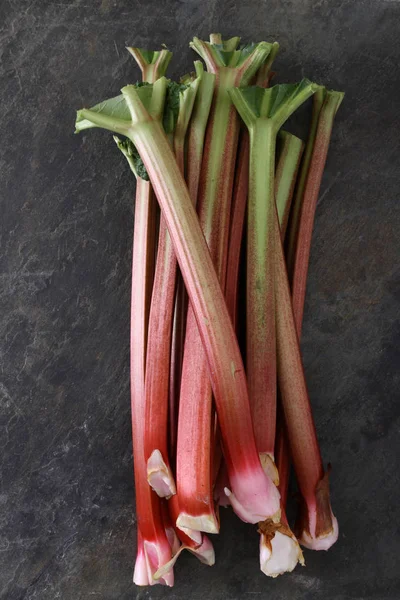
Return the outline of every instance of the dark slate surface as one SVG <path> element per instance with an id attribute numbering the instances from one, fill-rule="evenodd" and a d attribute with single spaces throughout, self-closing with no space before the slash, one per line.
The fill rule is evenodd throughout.
<path id="1" fill-rule="evenodd" d="M 127 600 L 132 598 L 308 600 L 312 598 L 393 600 L 399 597 L 398 467 L 399 391 L 399 154 L 398 81 L 400 4 L 395 0 L 326 0 L 162 1 L 4 0 L 0 4 L 1 106 L 0 367 L 1 430 L 0 535 L 0 600 Z M 216 541 L 217 566 L 211 570 L 199 565 L 193 557 L 183 556 L 176 571 L 176 588 L 140 590 L 131 585 L 135 529 L 131 456 L 128 368 L 129 286 L 134 183 L 108 134 L 97 131 L 73 137 L 74 110 L 117 93 L 122 84 L 136 80 L 138 72 L 124 47 L 127 43 L 152 48 L 164 42 L 176 52 L 172 75 L 187 71 L 194 57 L 187 48 L 189 37 L 221 30 L 226 36 L 240 34 L 244 40 L 279 39 L 282 51 L 275 65 L 282 79 L 295 80 L 304 75 L 347 93 L 338 116 L 318 210 L 311 263 L 304 337 L 305 365 L 324 457 L 333 463 L 332 497 L 341 528 L 339 541 L 329 554 L 306 552 L 307 567 L 272 582 L 258 571 L 258 537 L 254 529 L 223 513 L 223 536 Z"/>

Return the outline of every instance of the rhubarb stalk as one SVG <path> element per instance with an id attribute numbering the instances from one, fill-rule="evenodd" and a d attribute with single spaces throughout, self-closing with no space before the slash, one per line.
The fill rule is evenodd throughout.
<path id="1" fill-rule="evenodd" d="M 232 504 L 245 520 L 254 523 L 273 515 L 279 510 L 279 494 L 271 486 L 262 469 L 256 448 L 252 426 L 246 380 L 239 347 L 215 269 L 203 234 L 186 186 L 166 137 L 159 122 L 151 117 L 146 107 L 151 95 L 146 87 L 128 86 L 122 89 L 122 96 L 103 102 L 90 110 L 84 109 L 77 112 L 76 131 L 93 127 L 101 127 L 129 137 L 136 147 L 143 161 L 164 216 L 175 250 L 206 353 L 212 386 L 215 399 L 232 490 L 227 490 Z M 159 79 L 151 90 L 161 84 Z"/>
<path id="2" fill-rule="evenodd" d="M 195 61 L 195 73 L 199 84 L 186 136 L 186 154 L 185 177 L 191 199 L 194 205 L 196 205 L 205 134 L 214 91 L 215 75 L 204 71 L 203 64 L 199 61 Z M 170 451 L 175 458 L 176 456 L 178 409 L 185 334 L 186 330 L 187 304 L 187 296 L 180 273 L 178 273 L 171 349 L 170 392 Z M 182 83 L 192 83 L 194 75 L 182 77 Z"/>
<path id="3" fill-rule="evenodd" d="M 149 311 L 154 271 L 155 239 L 155 204 L 152 189 L 143 164 L 135 148 L 129 140 L 123 142 L 116 138 L 117 144 L 126 157 L 136 179 L 135 221 L 134 230 L 132 268 L 131 321 L 130 357 L 132 433 L 133 443 L 137 525 L 137 555 L 133 580 L 138 585 L 152 585 L 160 582 L 172 587 L 174 579 L 172 569 L 165 570 L 163 578 L 156 580 L 153 575 L 160 567 L 169 563 L 172 551 L 166 532 L 161 511 L 161 501 L 150 488 L 147 482 L 147 460 L 144 443 L 145 403 L 145 369 Z M 146 52 L 132 47 L 131 52 L 138 60 L 144 81 L 152 83 L 164 74 L 172 55 L 166 49 L 159 52 Z M 162 117 L 163 100 L 157 105 L 153 105 L 154 116 Z"/>
<path id="4" fill-rule="evenodd" d="M 229 93 L 249 131 L 250 139 L 249 188 L 248 209 L 246 304 L 246 326 L 247 330 L 246 349 L 247 372 L 249 385 L 249 392 L 256 442 L 264 468 L 273 479 L 277 478 L 273 460 L 275 437 L 276 411 L 276 352 L 275 329 L 274 264 L 275 243 L 274 238 L 275 192 L 275 151 L 277 134 L 280 128 L 293 112 L 309 97 L 314 93 L 316 86 L 306 79 L 296 85 L 278 85 L 268 89 L 258 87 L 236 88 Z"/>
<path id="5" fill-rule="evenodd" d="M 301 208 L 303 200 L 305 186 L 308 174 L 314 146 L 317 131 L 319 115 L 324 101 L 326 91 L 324 87 L 320 86 L 313 97 L 313 102 L 311 120 L 306 144 L 301 163 L 290 215 L 287 234 L 286 247 L 286 259 L 289 281 L 291 281 L 294 263 L 295 250 L 297 242 L 298 230 Z"/>
<path id="6" fill-rule="evenodd" d="M 215 75 L 215 92 L 206 134 L 203 162 L 201 168 L 198 201 L 198 210 L 200 222 L 222 289 L 225 284 L 232 188 L 239 128 L 239 120 L 227 92 L 236 85 L 247 85 L 270 52 L 271 44 L 261 43 L 255 46 L 236 50 L 240 38 L 234 38 L 224 42 L 218 34 L 212 34 L 210 43 L 194 38 L 191 46 L 205 61 L 208 71 Z M 219 524 L 214 508 L 212 485 L 212 451 L 211 440 L 212 418 L 212 393 L 205 354 L 200 339 L 193 308 L 189 307 L 187 321 L 179 406 L 177 468 L 177 487 L 181 511 L 177 523 L 181 527 L 186 527 L 212 533 L 218 532 Z M 243 465 L 242 450 L 232 446 L 231 431 L 227 431 L 224 417 L 219 400 L 215 398 L 220 422 L 224 449 L 233 494 L 227 489 L 233 509 L 245 520 L 253 521 L 255 517 L 245 507 L 248 501 L 244 488 L 245 482 L 254 468 L 258 471 L 258 465 Z M 274 515 L 276 506 L 276 496 L 272 495 L 261 511 Z"/>
<path id="7" fill-rule="evenodd" d="M 247 330 L 246 353 L 250 400 L 257 446 L 264 469 L 277 485 L 279 480 L 274 461 L 276 414 L 276 347 L 275 324 L 276 317 L 275 304 L 275 261 L 276 243 L 274 230 L 276 213 L 275 196 L 275 155 L 277 134 L 282 125 L 299 106 L 314 93 L 316 86 L 306 79 L 296 85 L 278 85 L 265 90 L 259 87 L 232 90 L 230 96 L 249 131 L 250 139 L 249 187 L 248 209 L 246 307 L 246 326 Z M 259 524 L 260 540 L 260 568 L 266 574 L 273 577 L 295 568 L 299 558 L 298 546 L 291 531 L 282 523 L 268 519 Z"/>
<path id="8" fill-rule="evenodd" d="M 278 136 L 278 158 L 275 176 L 275 197 L 279 221 L 283 238 L 285 238 L 293 194 L 304 145 L 301 139 L 285 131 L 281 131 Z"/>
<path id="9" fill-rule="evenodd" d="M 146 434 L 145 443 L 148 460 L 148 481 L 160 497 L 168 497 L 176 493 L 175 481 L 169 464 L 168 447 L 168 425 L 171 341 L 177 268 L 177 263 L 174 250 L 163 215 L 161 214 L 157 258 L 150 312 L 145 383 L 146 405 Z M 179 169 L 183 174 L 184 166 L 184 140 L 194 103 L 199 81 L 195 80 L 188 85 L 169 83 L 163 121 L 164 130 L 171 140 Z"/>
<path id="10" fill-rule="evenodd" d="M 278 219 L 276 214 L 275 225 L 276 259 L 275 265 L 276 299 L 279 309 L 276 314 L 277 332 L 277 358 L 279 387 L 293 462 L 302 499 L 300 514 L 296 526 L 296 534 L 302 545 L 315 550 L 327 550 L 338 538 L 338 525 L 330 506 L 328 472 L 324 473 L 318 442 L 306 385 L 294 317 Z"/>
<path id="11" fill-rule="evenodd" d="M 260 524 L 260 568 L 266 575 L 274 577 L 285 572 L 290 572 L 295 568 L 298 562 L 303 566 L 305 565 L 303 554 L 296 538 L 289 526 L 286 515 L 286 506 L 288 489 L 290 465 L 289 450 L 284 424 L 283 415 L 278 410 L 277 427 L 275 445 L 275 463 L 279 480 L 278 489 L 280 493 L 281 518 L 279 526 L 268 521 Z M 303 145 L 299 139 L 285 132 L 280 132 L 278 139 L 283 142 L 275 176 L 275 195 L 277 206 L 279 223 L 282 237 L 284 237 L 285 216 L 288 212 L 297 171 L 294 165 L 298 165 Z"/>
<path id="12" fill-rule="evenodd" d="M 324 90 L 322 106 L 318 116 L 318 121 L 309 165 L 302 195 L 300 209 L 292 217 L 293 230 L 298 233 L 289 238 L 288 258 L 290 262 L 290 267 L 293 310 L 298 334 L 300 339 L 303 318 L 307 276 L 311 245 L 312 233 L 317 202 L 328 151 L 334 119 L 337 111 L 344 97 L 344 93 Z M 292 241 L 295 235 L 295 242 Z"/>

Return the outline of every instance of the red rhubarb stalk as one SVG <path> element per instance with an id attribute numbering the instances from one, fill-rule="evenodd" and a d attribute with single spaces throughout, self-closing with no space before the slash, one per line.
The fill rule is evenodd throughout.
<path id="1" fill-rule="evenodd" d="M 276 314 L 277 332 L 277 353 L 278 379 L 285 419 L 293 462 L 302 499 L 302 507 L 296 527 L 296 534 L 300 542 L 305 546 L 316 550 L 327 549 L 338 539 L 338 523 L 331 510 L 329 492 L 328 473 L 324 473 L 320 451 L 307 390 L 294 318 L 278 219 L 276 213 L 275 226 L 276 254 L 275 287 L 276 299 L 279 309 Z"/>
<path id="2" fill-rule="evenodd" d="M 261 43 L 250 52 L 236 50 L 239 39 L 233 38 L 224 43 L 219 35 L 213 33 L 210 44 L 195 38 L 191 45 L 205 61 L 209 72 L 215 75 L 216 85 L 214 98 L 206 134 L 204 156 L 201 168 L 198 202 L 198 211 L 201 226 L 211 254 L 222 289 L 225 287 L 226 265 L 233 180 L 239 128 L 239 121 L 235 110 L 229 98 L 228 90 L 237 85 L 245 85 L 254 75 L 270 51 L 270 44 Z M 220 529 L 214 507 L 212 485 L 212 459 L 213 449 L 211 443 L 212 415 L 212 392 L 205 352 L 201 343 L 193 306 L 188 309 L 179 409 L 177 464 L 177 486 L 181 512 L 177 522 L 179 526 L 215 533 Z M 244 466 L 242 451 L 231 445 L 231 431 L 227 432 L 224 413 L 216 397 L 217 409 L 221 427 L 225 455 L 233 492 L 231 502 L 234 509 L 244 520 L 254 520 L 255 516 L 245 506 L 248 502 L 244 487 L 246 478 L 251 476 L 252 466 Z M 254 510 L 275 514 L 276 502 L 272 496 L 270 502 Z"/>
<path id="3" fill-rule="evenodd" d="M 291 282 L 293 308 L 297 331 L 300 339 L 303 318 L 306 287 L 312 235 L 316 207 L 330 141 L 333 124 L 336 113 L 343 99 L 344 93 L 327 90 L 319 116 L 317 129 L 310 164 L 305 184 L 298 224 L 298 229 L 293 261 L 293 266 Z"/>
<path id="4" fill-rule="evenodd" d="M 206 128 L 214 91 L 215 75 L 204 71 L 203 64 L 199 61 L 194 62 L 196 73 L 199 84 L 186 137 L 186 164 L 185 169 L 187 185 L 194 207 L 197 203 L 197 197 L 204 142 Z M 178 410 L 185 334 L 188 302 L 186 293 L 180 273 L 178 273 L 171 349 L 170 392 L 169 404 L 170 408 L 170 451 L 175 458 L 176 456 Z M 183 83 L 189 83 L 193 80 L 193 76 L 187 76 L 181 79 Z M 184 158 L 182 152 L 181 173 Z"/>
<path id="5" fill-rule="evenodd" d="M 161 580 L 155 580 L 154 574 L 159 568 L 170 561 L 172 552 L 163 523 L 160 500 L 147 484 L 147 462 L 144 445 L 145 401 L 145 370 L 149 311 L 154 271 L 156 206 L 150 182 L 145 180 L 140 176 L 132 154 L 132 148 L 117 140 L 120 148 L 124 153 L 136 177 L 135 222 L 134 226 L 132 272 L 130 361 L 131 383 L 131 405 L 135 484 L 138 543 L 134 577 L 134 582 L 138 585 L 150 585 L 161 583 L 172 586 L 174 581 L 173 570 L 167 570 Z M 146 52 L 132 47 L 129 51 L 137 58 L 144 81 L 151 83 L 164 74 L 172 56 L 167 50 L 156 52 Z M 160 117 L 162 105 L 159 109 Z"/>
<path id="6" fill-rule="evenodd" d="M 168 445 L 168 423 L 171 343 L 177 268 L 177 263 L 173 246 L 163 215 L 161 215 L 157 257 L 149 320 L 145 386 L 146 402 L 146 426 L 145 451 L 148 458 L 148 482 L 160 497 L 168 497 L 176 493 L 175 481 L 169 464 Z M 186 86 L 173 83 L 169 85 L 164 113 L 164 128 L 172 143 L 177 163 L 182 174 L 184 170 L 184 141 L 199 82 L 198 78 Z"/>

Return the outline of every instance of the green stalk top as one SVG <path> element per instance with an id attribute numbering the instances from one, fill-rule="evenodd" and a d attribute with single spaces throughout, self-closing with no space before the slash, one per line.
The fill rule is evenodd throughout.
<path id="1" fill-rule="evenodd" d="M 200 80 L 199 78 L 192 78 L 190 82 L 188 78 L 185 78 L 185 83 L 180 83 L 169 81 L 167 91 L 163 119 L 163 126 L 167 136 L 171 136 L 176 132 L 186 131 L 192 111 Z"/>
<path id="2" fill-rule="evenodd" d="M 154 119 L 161 119 L 163 112 L 168 81 L 164 76 L 152 84 L 139 84 L 125 86 L 122 90 L 122 95 L 106 100 L 96 105 L 90 109 L 82 109 L 77 111 L 76 126 L 75 132 L 78 133 L 86 129 L 96 127 L 100 127 L 126 136 L 133 125 L 138 122 L 149 120 L 149 115 Z M 139 100 L 133 107 L 130 99 L 134 94 Z"/>
<path id="3" fill-rule="evenodd" d="M 237 48 L 240 38 L 236 37 L 223 41 L 220 34 L 211 34 L 210 38 L 210 42 L 203 41 L 195 37 L 189 46 L 198 53 L 205 62 L 209 72 L 217 74 L 220 70 L 225 68 L 234 69 L 238 71 L 237 85 L 247 86 L 260 67 L 265 61 L 272 49 L 272 44 L 265 42 L 260 42 L 256 44 L 250 44 Z"/>
<path id="4" fill-rule="evenodd" d="M 269 120 L 277 132 L 283 124 L 302 103 L 319 89 L 319 86 L 304 78 L 300 83 L 294 84 L 280 84 L 266 89 L 255 86 L 244 88 L 234 88 L 229 91 L 231 99 L 247 127 L 251 130 L 258 119 Z"/>
<path id="5" fill-rule="evenodd" d="M 127 49 L 136 61 L 142 73 L 142 82 L 153 83 L 158 79 L 165 76 L 167 68 L 172 58 L 172 53 L 166 49 L 163 49 L 159 51 L 153 51 L 132 47 L 127 47 Z"/>

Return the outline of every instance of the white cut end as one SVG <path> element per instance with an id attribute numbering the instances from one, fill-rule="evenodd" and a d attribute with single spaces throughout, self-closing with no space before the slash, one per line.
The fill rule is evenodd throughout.
<path id="1" fill-rule="evenodd" d="M 327 550 L 337 541 L 339 532 L 338 523 L 336 518 L 332 513 L 332 523 L 333 527 L 332 531 L 325 535 L 316 537 L 311 535 L 307 532 L 303 531 L 299 539 L 300 544 L 305 547 L 312 550 Z"/>
<path id="2" fill-rule="evenodd" d="M 194 549 L 188 548 L 202 563 L 208 566 L 213 566 L 215 563 L 215 554 L 213 546 L 211 542 L 207 536 L 203 535 L 203 539 L 202 543 L 198 548 Z"/>
<path id="3" fill-rule="evenodd" d="M 260 537 L 260 569 L 266 575 L 274 578 L 284 573 L 293 571 L 299 561 L 304 566 L 304 561 L 302 553 L 298 543 L 295 537 L 291 537 L 276 530 L 274 537 L 271 539 L 270 544 L 266 543 L 266 539 L 263 533 Z"/>
<path id="4" fill-rule="evenodd" d="M 167 526 L 166 528 L 165 526 L 165 531 L 167 538 L 168 541 L 171 548 L 172 555 L 175 555 L 178 551 L 180 547 L 180 542 L 178 537 L 173 527 L 171 526 Z"/>
<path id="5" fill-rule="evenodd" d="M 192 535 L 189 534 L 188 531 L 211 533 L 219 533 L 219 524 L 214 514 L 207 514 L 196 516 L 191 515 L 184 512 L 180 512 L 176 522 L 176 526 L 184 531 L 187 535 L 193 539 Z"/>
<path id="6" fill-rule="evenodd" d="M 154 449 L 147 462 L 147 481 L 158 496 L 168 498 L 177 493 L 174 479 L 171 471 L 163 459 L 161 452 L 157 449 Z"/>
<path id="7" fill-rule="evenodd" d="M 146 586 L 150 585 L 147 569 L 146 560 L 144 554 L 143 548 L 143 544 L 140 544 L 138 547 L 133 576 L 133 581 L 136 585 L 141 586 Z"/>
<path id="8" fill-rule="evenodd" d="M 254 510 L 252 511 L 248 509 L 245 505 L 238 500 L 234 493 L 227 488 L 224 488 L 224 492 L 228 498 L 233 509 L 239 518 L 245 522 L 255 524 L 263 521 L 269 518 L 274 522 L 279 522 L 280 520 L 281 513 L 279 501 L 280 496 L 276 487 L 271 483 L 271 503 L 277 510 L 271 514 L 267 514 L 271 511 L 266 510 L 262 512 Z M 251 492 L 249 492 L 249 496 L 251 496 Z M 248 506 L 251 506 L 250 501 Z"/>
<path id="9" fill-rule="evenodd" d="M 186 545 L 182 545 L 177 552 L 168 563 L 159 568 L 157 572 L 154 575 L 154 579 L 157 580 L 165 577 L 166 573 L 172 569 L 181 553 L 185 550 L 189 551 L 193 554 L 204 564 L 211 566 L 215 564 L 215 555 L 213 547 L 209 539 L 205 536 L 203 536 L 203 540 L 201 545 L 197 548 L 192 548 Z"/>
<path id="10" fill-rule="evenodd" d="M 168 544 L 168 548 L 161 548 L 157 543 L 144 540 L 141 548 L 138 548 L 138 553 L 135 565 L 133 581 L 137 586 L 163 584 L 172 587 L 174 584 L 174 575 L 172 566 L 169 566 L 171 551 Z M 159 577 L 155 576 L 159 569 L 163 569 L 163 574 Z"/>
<path id="11" fill-rule="evenodd" d="M 272 454 L 265 452 L 260 452 L 259 455 L 261 464 L 264 471 L 267 476 L 271 479 L 275 486 L 279 486 L 279 474 L 276 466 L 274 461 L 274 457 Z"/>

